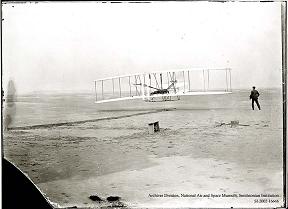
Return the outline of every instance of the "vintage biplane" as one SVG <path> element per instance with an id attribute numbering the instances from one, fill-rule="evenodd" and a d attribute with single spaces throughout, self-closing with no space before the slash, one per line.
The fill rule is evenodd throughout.
<path id="1" fill-rule="evenodd" d="M 231 79 L 231 68 L 211 69 L 190 68 L 188 69 L 180 69 L 168 71 L 162 71 L 142 73 L 119 76 L 111 77 L 95 80 L 94 79 L 95 95 L 95 103 L 101 103 L 125 100 L 134 99 L 142 99 L 147 102 L 173 101 L 180 100 L 181 96 L 205 95 L 214 94 L 227 94 L 232 92 Z"/>

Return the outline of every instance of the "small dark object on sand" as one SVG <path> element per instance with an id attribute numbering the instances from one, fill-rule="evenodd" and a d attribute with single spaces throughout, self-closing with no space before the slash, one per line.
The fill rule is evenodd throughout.
<path id="1" fill-rule="evenodd" d="M 120 199 L 120 197 L 116 196 L 109 196 L 108 198 L 107 196 L 107 201 L 110 202 L 119 201 Z"/>
<path id="2" fill-rule="evenodd" d="M 91 195 L 89 198 L 93 201 L 104 201 L 102 199 L 95 195 Z"/>

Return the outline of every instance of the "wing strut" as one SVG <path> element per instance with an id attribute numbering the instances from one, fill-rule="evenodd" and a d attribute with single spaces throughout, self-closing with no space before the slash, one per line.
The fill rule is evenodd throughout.
<path id="1" fill-rule="evenodd" d="M 119 77 L 119 87 L 120 97 L 121 99 L 121 82 Z"/>
<path id="2" fill-rule="evenodd" d="M 95 99 L 97 102 L 97 92 L 96 81 L 94 82 L 95 84 Z"/>

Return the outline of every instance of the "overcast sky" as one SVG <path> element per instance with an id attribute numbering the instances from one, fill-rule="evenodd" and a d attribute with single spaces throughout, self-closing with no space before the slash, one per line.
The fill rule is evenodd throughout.
<path id="1" fill-rule="evenodd" d="M 49 90 L 72 91 L 93 90 L 93 80 L 122 74 L 195 67 L 224 68 L 229 67 L 233 69 L 232 76 L 232 88 L 245 88 L 250 89 L 253 84 L 260 88 L 267 87 L 281 87 L 281 6 L 279 2 L 263 3 L 250 2 L 226 3 L 192 2 L 157 2 L 146 4 L 138 4 L 126 3 L 118 4 L 89 2 L 81 3 L 59 3 L 52 3 L 5 4 L 2 8 L 3 14 L 3 66 L 4 88 L 8 79 L 13 79 L 18 93 L 28 93 L 32 91 L 45 91 Z"/>

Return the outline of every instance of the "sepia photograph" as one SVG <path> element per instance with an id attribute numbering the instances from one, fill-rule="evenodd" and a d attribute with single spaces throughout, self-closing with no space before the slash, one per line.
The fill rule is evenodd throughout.
<path id="1" fill-rule="evenodd" d="M 172 1 L 154 2 L 60 2 L 2 2 L 2 137 L 3 201 L 5 208 L 17 208 L 27 206 L 38 208 L 161 208 L 278 208 L 285 207 L 285 137 L 286 111 L 284 107 L 286 70 L 283 64 L 286 59 L 283 43 L 286 39 L 287 2 Z"/>

